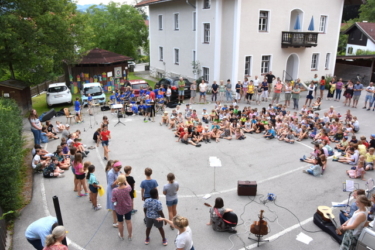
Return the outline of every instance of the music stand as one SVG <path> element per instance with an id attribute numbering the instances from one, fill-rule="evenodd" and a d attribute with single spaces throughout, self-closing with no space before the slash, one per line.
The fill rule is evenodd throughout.
<path id="1" fill-rule="evenodd" d="M 216 192 L 216 168 L 218 167 L 222 167 L 220 159 L 214 156 L 210 156 L 209 159 L 210 167 L 213 167 L 214 169 L 214 188 L 212 192 Z"/>
<path id="2" fill-rule="evenodd" d="M 116 104 L 112 106 L 112 108 L 117 109 L 117 115 L 118 121 L 114 126 L 118 125 L 120 123 L 124 125 L 125 125 L 122 121 L 121 123 L 120 116 L 120 112 L 123 107 L 123 105 L 121 104 Z"/>

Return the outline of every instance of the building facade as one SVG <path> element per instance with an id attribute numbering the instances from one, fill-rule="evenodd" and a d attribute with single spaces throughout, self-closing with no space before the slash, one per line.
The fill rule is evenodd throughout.
<path id="1" fill-rule="evenodd" d="M 364 52 L 367 51 L 375 51 L 375 23 L 363 22 L 356 22 L 343 33 L 348 35 L 348 38 L 346 50 L 346 55 L 356 55 L 358 50 L 360 50 Z"/>
<path id="2" fill-rule="evenodd" d="M 158 77 L 167 76 L 182 76 L 191 79 L 196 79 L 201 76 L 209 82 L 229 79 L 233 82 L 243 79 L 246 74 L 252 78 L 256 75 L 261 77 L 270 71 L 276 76 L 286 80 L 301 78 L 302 81 L 312 80 L 314 74 L 323 75 L 333 74 L 334 70 L 344 0 L 320 0 L 310 1 L 288 0 L 283 1 L 261 0 L 143 0 L 137 6 L 149 6 L 150 24 L 149 28 L 150 40 L 150 58 L 151 74 Z"/>

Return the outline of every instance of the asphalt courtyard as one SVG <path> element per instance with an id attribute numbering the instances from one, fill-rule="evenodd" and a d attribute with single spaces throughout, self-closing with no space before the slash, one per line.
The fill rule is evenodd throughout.
<path id="1" fill-rule="evenodd" d="M 69 249 L 90 249 L 94 250 L 113 249 L 175 249 L 174 242 L 177 233 L 164 226 L 169 245 L 164 247 L 158 230 L 153 228 L 150 235 L 151 241 L 147 247 L 144 243 L 146 227 L 143 222 L 142 201 L 139 197 L 140 183 L 144 178 L 144 168 L 149 167 L 153 169 L 152 177 L 159 182 L 159 193 L 166 182 L 166 175 L 172 171 L 176 176 L 176 181 L 180 184 L 179 201 L 177 208 L 178 214 L 187 217 L 193 232 L 194 249 L 216 250 L 227 249 L 252 249 L 257 247 L 248 237 L 251 224 L 258 219 L 259 213 L 262 209 L 271 232 L 263 238 L 271 241 L 261 245 L 260 249 L 338 249 L 339 245 L 327 234 L 321 231 L 311 220 L 319 205 L 331 206 L 331 202 L 346 202 L 349 194 L 343 191 L 343 184 L 348 178 L 345 172 L 350 167 L 330 160 L 327 169 L 322 177 L 314 177 L 301 172 L 309 166 L 298 159 L 303 155 L 308 155 L 312 150 L 312 144 L 307 140 L 292 145 L 274 140 L 269 141 L 256 134 L 246 134 L 246 140 L 221 141 L 217 143 L 204 144 L 199 148 L 177 142 L 172 132 L 165 127 L 159 125 L 160 113 L 156 118 L 156 122 L 143 123 L 143 117 L 133 116 L 120 120 L 127 125 L 117 124 L 117 118 L 108 111 L 104 112 L 97 110 L 94 117 L 89 118 L 85 109 L 85 123 L 71 125 L 70 131 L 81 129 L 83 143 L 88 146 L 94 145 L 92 138 L 94 132 L 100 125 L 103 115 L 108 115 L 110 122 L 109 128 L 112 136 L 110 143 L 110 159 L 119 160 L 125 165 L 132 165 L 138 196 L 135 200 L 135 208 L 139 212 L 132 216 L 133 232 L 133 241 L 121 241 L 117 235 L 118 230 L 112 227 L 112 216 L 105 208 L 106 196 L 99 197 L 99 203 L 103 205 L 103 210 L 95 211 L 91 208 L 88 197 L 78 198 L 73 189 L 73 173 L 67 170 L 65 178 L 45 179 L 40 175 L 34 175 L 33 198 L 31 202 L 22 212 L 20 218 L 16 221 L 13 239 L 13 249 L 33 249 L 23 235 L 29 224 L 42 217 L 55 214 L 52 198 L 55 194 L 59 198 L 64 224 L 68 231 Z M 226 207 L 234 209 L 239 218 L 236 234 L 214 232 L 211 227 L 206 225 L 209 220 L 208 208 L 202 204 L 207 202 L 213 205 L 216 197 L 222 197 Z M 364 135 L 369 139 L 370 134 L 374 132 L 375 112 L 363 110 L 364 94 L 363 92 L 357 109 L 351 108 L 353 114 L 359 118 L 361 128 L 357 136 Z M 103 150 L 101 146 L 91 151 L 87 159 L 96 166 L 96 175 L 101 184 L 106 185 L 106 179 L 104 169 L 106 163 L 103 159 Z M 237 184 L 239 180 L 257 181 L 257 197 L 237 196 Z M 343 115 L 347 109 L 343 103 L 323 100 L 321 115 L 332 105 Z M 221 159 L 222 167 L 210 168 L 209 159 L 212 155 Z M 302 232 L 313 239 L 308 245 L 296 240 L 296 236 Z M 192 106 L 200 115 L 203 108 L 212 109 L 214 104 L 196 104 Z M 53 152 L 60 141 L 56 140 L 44 145 L 47 150 Z M 277 195 L 276 201 L 262 204 L 268 193 Z M 66 117 L 55 117 L 52 122 L 58 120 L 66 124 Z M 365 181 L 356 179 L 360 188 L 365 188 Z M 375 177 L 374 171 L 365 174 L 366 179 Z M 161 195 L 164 213 L 166 214 L 165 197 Z M 333 209 L 338 221 L 339 209 Z M 269 104 L 264 102 L 258 108 L 265 107 Z M 202 197 L 207 194 L 212 196 L 206 200 Z M 300 99 L 300 108 L 305 99 Z M 239 103 L 241 110 L 245 104 Z"/>

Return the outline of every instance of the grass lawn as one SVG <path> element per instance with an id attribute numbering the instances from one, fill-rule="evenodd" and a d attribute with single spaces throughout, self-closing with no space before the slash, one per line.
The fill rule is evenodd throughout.
<path id="1" fill-rule="evenodd" d="M 46 93 L 44 93 L 32 98 L 32 107 L 37 111 L 38 115 L 40 115 L 45 112 L 50 110 L 51 108 L 48 107 L 46 101 Z M 156 83 L 154 81 L 148 80 L 135 76 L 134 77 L 134 73 L 129 73 L 129 75 L 128 79 L 131 80 L 135 80 L 139 79 L 147 81 L 150 86 L 154 87 Z M 55 111 L 58 111 L 64 108 L 68 108 L 72 106 L 73 105 L 65 104 L 61 104 L 59 105 L 55 105 L 51 107 L 55 109 Z M 73 102 L 74 102 L 76 98 L 82 96 L 79 94 L 75 94 L 72 96 Z M 110 93 L 106 93 L 107 100 L 109 99 Z"/>

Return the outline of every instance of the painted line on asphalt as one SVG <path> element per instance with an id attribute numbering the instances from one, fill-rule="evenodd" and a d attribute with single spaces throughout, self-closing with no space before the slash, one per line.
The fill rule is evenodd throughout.
<path id="1" fill-rule="evenodd" d="M 313 217 L 311 217 L 307 219 L 290 227 L 287 228 L 280 232 L 265 239 L 271 242 L 284 235 L 300 227 L 300 225 L 302 226 L 312 221 L 313 221 Z M 241 250 L 246 250 L 255 248 L 258 246 L 257 243 L 254 243 L 254 244 L 247 246 L 244 248 L 238 249 Z M 347 199 L 346 199 L 343 201 L 339 203 L 346 203 L 347 201 Z M 334 209 L 334 207 L 331 207 L 331 209 Z M 260 243 L 261 246 L 264 243 Z M 322 232 L 324 232 L 323 230 Z"/>
<path id="2" fill-rule="evenodd" d="M 45 216 L 51 216 L 51 214 L 48 208 L 47 198 L 46 197 L 44 181 L 44 177 L 42 177 L 40 183 L 41 192 L 43 207 L 44 212 Z M 85 249 L 69 239 L 70 238 L 66 237 L 68 246 L 71 247 L 73 247 L 80 250 L 85 250 Z M 47 150 L 48 143 L 46 143 L 44 149 Z"/>

